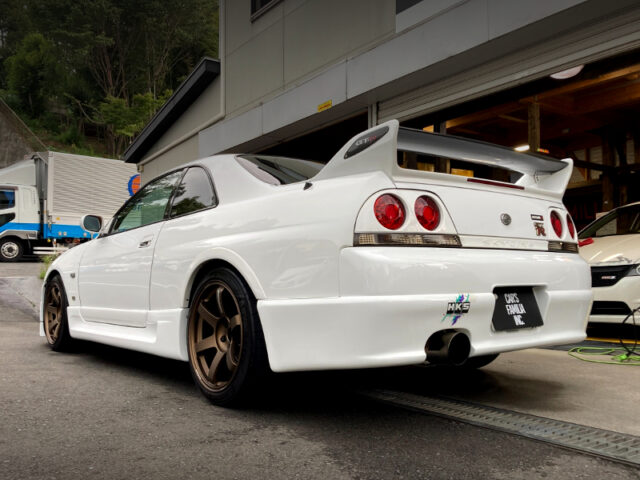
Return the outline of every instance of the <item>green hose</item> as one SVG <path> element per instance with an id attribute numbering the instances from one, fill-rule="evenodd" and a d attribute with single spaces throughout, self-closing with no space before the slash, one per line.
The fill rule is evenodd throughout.
<path id="1" fill-rule="evenodd" d="M 580 360 L 592 363 L 609 364 L 621 365 L 640 366 L 640 355 L 632 354 L 622 348 L 600 347 L 591 347 L 584 346 L 580 347 L 575 347 L 568 351 L 569 355 Z M 597 356 L 608 357 L 605 359 L 600 359 L 588 358 Z"/>

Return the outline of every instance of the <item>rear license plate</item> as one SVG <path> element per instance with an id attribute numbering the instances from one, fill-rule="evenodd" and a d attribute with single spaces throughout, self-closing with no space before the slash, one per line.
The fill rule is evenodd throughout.
<path id="1" fill-rule="evenodd" d="M 518 329 L 538 327 L 544 325 L 541 316 L 533 291 L 532 287 L 501 287 L 493 289 L 497 297 L 492 320 L 493 326 L 495 331 L 515 330 Z"/>

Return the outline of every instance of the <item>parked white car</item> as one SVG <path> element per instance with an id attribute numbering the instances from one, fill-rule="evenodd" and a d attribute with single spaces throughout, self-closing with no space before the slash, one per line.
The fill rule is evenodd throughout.
<path id="1" fill-rule="evenodd" d="M 580 233 L 580 254 L 591 266 L 594 300 L 589 322 L 622 323 L 632 311 L 640 307 L 640 201 L 614 209 L 585 227 Z M 636 316 L 636 321 L 640 320 L 640 316 Z"/>
<path id="2" fill-rule="evenodd" d="M 248 396 L 269 368 L 274 372 L 379 367 L 441 362 L 470 367 L 484 366 L 502 352 L 583 340 L 591 301 L 589 266 L 579 255 L 573 224 L 561 200 L 573 167 L 571 161 L 528 155 L 481 142 L 399 128 L 398 121 L 390 121 L 351 139 L 326 166 L 308 161 L 252 155 L 219 155 L 189 163 L 148 183 L 120 209 L 96 239 L 72 249 L 57 259 L 48 270 L 42 297 L 42 333 L 55 351 L 68 348 L 74 339 L 84 339 L 187 361 L 200 390 L 215 403 L 225 405 Z M 427 167 L 445 156 L 455 166 L 474 168 L 477 175 L 469 177 L 427 171 Z M 83 225 L 92 232 L 100 229 L 100 218 L 87 215 Z M 479 177 L 482 172 L 501 171 L 505 182 Z M 402 168 L 409 158 L 423 170 Z"/>

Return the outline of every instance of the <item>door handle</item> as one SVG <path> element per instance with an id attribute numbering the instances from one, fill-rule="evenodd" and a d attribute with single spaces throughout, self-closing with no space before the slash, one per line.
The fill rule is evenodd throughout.
<path id="1" fill-rule="evenodd" d="M 147 237 L 142 240 L 139 244 L 139 248 L 143 248 L 148 247 L 151 243 L 153 239 L 153 236 L 149 237 Z"/>

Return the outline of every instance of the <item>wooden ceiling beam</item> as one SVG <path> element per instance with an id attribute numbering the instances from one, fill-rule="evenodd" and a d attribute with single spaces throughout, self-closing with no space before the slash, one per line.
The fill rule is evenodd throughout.
<path id="1" fill-rule="evenodd" d="M 599 84 L 605 82 L 636 73 L 640 71 L 640 63 L 635 65 L 604 74 L 592 79 L 588 79 L 580 81 L 569 83 L 555 89 L 549 90 L 533 96 L 522 99 L 522 101 L 531 103 L 537 101 L 539 102 L 544 99 L 564 94 L 573 93 Z"/>
<path id="2" fill-rule="evenodd" d="M 577 114 L 583 114 L 621 106 L 625 104 L 629 104 L 636 101 L 640 101 L 640 83 L 634 82 L 634 83 L 623 85 L 617 88 L 608 90 L 605 92 L 600 92 L 586 95 L 576 100 L 576 107 L 574 111 Z"/>
<path id="3" fill-rule="evenodd" d="M 573 98 L 566 96 L 559 96 L 555 97 L 547 97 L 538 102 L 533 102 L 528 99 L 524 99 L 520 101 L 523 105 L 529 105 L 533 103 L 538 103 L 541 105 L 543 113 L 546 110 L 563 115 L 571 115 L 574 110 L 574 102 Z"/>
<path id="4" fill-rule="evenodd" d="M 523 105 L 518 102 L 510 102 L 508 103 L 477 112 L 452 119 L 447 121 L 446 124 L 447 129 L 453 128 L 472 123 L 476 123 L 494 119 L 500 115 L 509 114 L 515 111 L 523 108 Z"/>
<path id="5" fill-rule="evenodd" d="M 498 115 L 498 119 L 499 118 L 513 122 L 517 123 L 526 124 L 528 123 L 526 118 L 524 119 L 505 114 Z"/>

